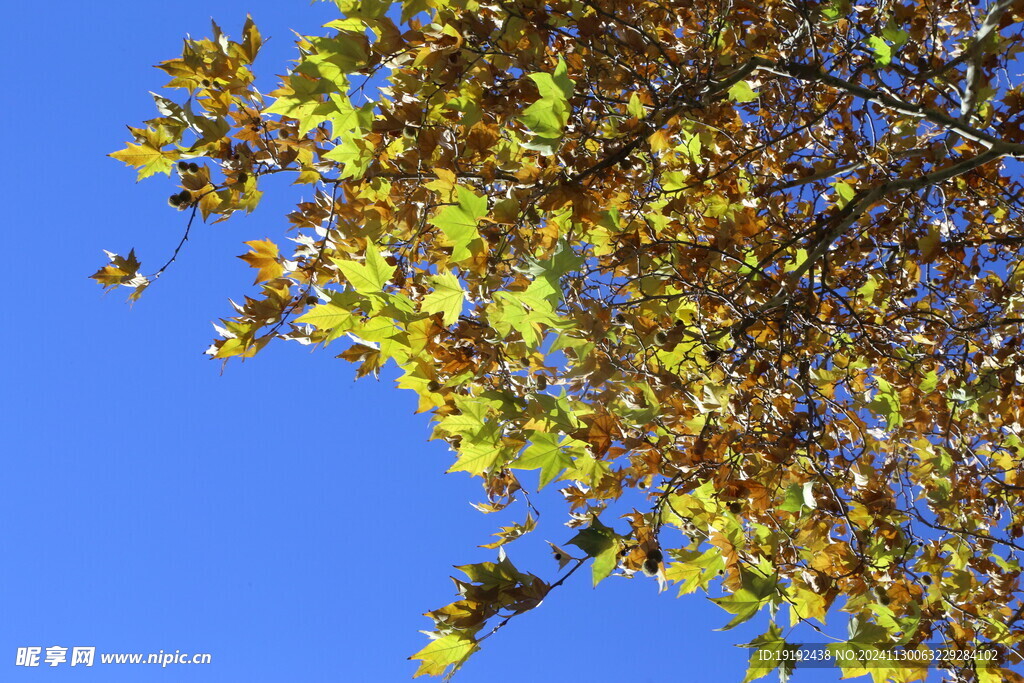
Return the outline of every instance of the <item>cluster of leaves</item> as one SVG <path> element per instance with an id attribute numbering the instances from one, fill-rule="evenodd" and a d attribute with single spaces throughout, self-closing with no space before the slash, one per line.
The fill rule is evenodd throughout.
<path id="1" fill-rule="evenodd" d="M 170 203 L 218 220 L 256 205 L 260 177 L 287 172 L 316 193 L 290 213 L 292 254 L 266 238 L 247 242 L 260 292 L 237 305 L 208 352 L 213 358 L 252 357 L 274 337 L 314 345 L 348 344 L 337 356 L 356 363 L 361 377 L 392 361 L 457 456 L 449 470 L 483 478 L 486 513 L 506 508 L 539 471 L 538 487 L 560 482 L 578 547 L 593 561 L 593 580 L 642 572 L 689 592 L 719 590 L 732 627 L 767 609 L 772 623 L 751 648 L 788 648 L 782 629 L 842 609 L 854 616 L 846 647 L 917 646 L 927 640 L 996 650 L 994 665 L 956 668 L 960 680 L 1023 680 L 1006 667 L 1020 656 L 1024 609 L 1019 580 L 1024 527 L 1022 417 L 1024 290 L 1022 188 L 1011 172 L 1024 151 L 1019 73 L 1024 2 L 995 0 L 985 9 L 964 0 L 877 2 L 771 0 L 695 3 L 679 0 L 336 0 L 341 16 L 322 37 L 301 38 L 298 60 L 266 103 L 249 70 L 261 40 L 250 20 L 237 44 L 214 27 L 213 40 L 187 40 L 183 56 L 160 65 L 189 97 L 182 105 L 156 95 L 159 112 L 116 157 L 139 169 L 139 178 L 179 168 L 182 187 Z M 429 614 L 436 625 L 418 673 L 450 673 L 508 618 L 538 605 L 553 585 L 514 567 L 502 550 L 500 562 L 462 567 L 458 601 Z M 116 256 L 94 278 L 139 293 L 150 283 L 134 255 Z M 634 507 L 618 532 L 599 517 L 613 502 Z M 920 680 L 920 669 L 874 667 L 875 680 Z M 500 532 L 495 548 L 530 532 L 530 518 Z"/>

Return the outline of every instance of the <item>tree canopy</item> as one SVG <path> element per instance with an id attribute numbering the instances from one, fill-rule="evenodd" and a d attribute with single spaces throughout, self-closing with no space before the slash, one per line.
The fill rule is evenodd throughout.
<path id="1" fill-rule="evenodd" d="M 1020 660 L 1024 607 L 1019 578 L 1024 528 L 1022 410 L 1024 285 L 1021 160 L 1024 156 L 1023 0 L 864 0 L 713 0 L 707 3 L 676 0 L 335 0 L 340 16 L 320 35 L 299 38 L 297 61 L 266 96 L 255 88 L 253 66 L 262 38 L 250 18 L 235 43 L 214 24 L 212 39 L 186 39 L 182 55 L 159 64 L 177 98 L 154 95 L 159 116 L 130 129 L 133 140 L 112 156 L 138 169 L 138 179 L 162 173 L 177 178 L 170 204 L 183 212 L 183 237 L 165 266 L 147 272 L 134 253 L 116 255 L 92 277 L 137 299 L 172 263 L 197 218 L 217 222 L 258 207 L 263 177 L 286 173 L 310 197 L 288 215 L 288 243 L 254 234 L 242 258 L 255 270 L 256 288 L 223 319 L 208 354 L 215 359 L 251 358 L 275 338 L 326 347 L 370 376 L 391 362 L 455 454 L 448 469 L 483 480 L 482 513 L 500 510 L 521 499 L 523 521 L 497 531 L 498 561 L 459 567 L 456 601 L 430 613 L 433 639 L 416 656 L 420 674 L 451 674 L 512 616 L 529 611 L 587 561 L 594 585 L 613 574 L 651 578 L 682 593 L 709 592 L 729 616 L 727 629 L 766 612 L 766 630 L 750 647 L 782 653 L 789 626 L 850 614 L 849 633 L 831 648 L 838 653 L 938 642 L 985 656 L 949 664 L 956 680 L 1024 680 L 1007 667 Z M 536 526 L 530 491 L 552 485 L 564 493 L 569 534 L 552 550 L 563 575 L 549 582 L 514 565 L 504 547 Z M 922 680 L 923 666 L 902 662 L 870 668 L 849 661 L 843 672 L 899 681 Z"/>

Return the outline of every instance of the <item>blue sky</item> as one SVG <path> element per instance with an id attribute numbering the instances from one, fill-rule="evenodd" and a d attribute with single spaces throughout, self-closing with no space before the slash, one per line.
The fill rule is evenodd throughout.
<path id="1" fill-rule="evenodd" d="M 253 271 L 235 256 L 246 251 L 242 241 L 285 235 L 285 212 L 309 190 L 268 181 L 265 202 L 254 215 L 196 229 L 179 260 L 133 309 L 124 304 L 125 289 L 106 295 L 87 276 L 106 262 L 102 250 L 137 253 L 149 273 L 165 260 L 182 234 L 185 217 L 165 205 L 176 184 L 161 176 L 134 185 L 134 171 L 105 156 L 126 141 L 125 126 L 156 116 L 150 96 L 165 80 L 151 65 L 180 53 L 181 38 L 208 36 L 211 12 L 227 33 L 236 37 L 248 10 L 269 41 L 257 65 L 265 92 L 293 55 L 291 28 L 310 35 L 333 17 L 330 5 L 257 0 L 176 3 L 13 3 L 8 7 L 3 55 L 7 269 L 13 300 L 3 309 L 0 342 L 0 443 L 7 465 L 0 486 L 0 680 L 120 681 L 407 681 L 417 666 L 405 658 L 426 644 L 424 612 L 452 601 L 451 565 L 492 560 L 496 552 L 477 548 L 500 526 L 521 518 L 521 512 L 486 517 L 469 506 L 483 496 L 477 479 L 442 473 L 452 460 L 443 441 L 428 442 L 427 416 L 414 414 L 414 395 L 395 389 L 390 377 L 353 383 L 353 366 L 297 345 L 274 344 L 254 360 L 221 368 L 201 354 L 215 335 L 210 323 L 230 311 L 227 300 L 250 291 Z M 699 596 L 658 595 L 654 581 L 609 579 L 595 591 L 581 571 L 534 612 L 515 619 L 470 660 L 456 681 L 591 681 L 742 680 L 747 653 L 732 646 L 764 631 L 765 621 L 720 633 L 729 615 Z M 95 646 L 98 653 L 210 652 L 211 665 L 105 665 L 26 668 L 14 665 L 18 647 Z M 515 563 L 552 581 L 558 576 L 543 541 L 568 541 L 556 492 L 550 491 L 538 532 L 508 548 Z M 837 671 L 802 671 L 791 681 L 837 681 Z"/>

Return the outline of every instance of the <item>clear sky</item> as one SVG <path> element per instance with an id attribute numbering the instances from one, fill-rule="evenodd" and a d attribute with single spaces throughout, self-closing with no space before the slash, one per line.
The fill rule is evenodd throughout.
<path id="1" fill-rule="evenodd" d="M 210 323 L 230 312 L 227 300 L 249 293 L 254 273 L 238 256 L 244 240 L 285 237 L 285 212 L 309 190 L 268 181 L 265 202 L 254 215 L 196 229 L 177 264 L 132 309 L 123 302 L 127 289 L 106 295 L 87 276 L 105 263 L 102 248 L 124 254 L 134 246 L 148 274 L 166 259 L 182 234 L 185 217 L 165 205 L 176 181 L 159 176 L 134 185 L 135 172 L 104 155 L 124 146 L 126 129 L 156 115 L 150 95 L 165 79 L 152 65 L 179 54 L 183 35 L 208 36 L 210 14 L 235 38 L 248 10 L 269 41 L 257 65 L 266 92 L 293 54 L 291 29 L 311 35 L 334 16 L 330 4 L 260 0 L 88 3 L 59 1 L 9 3 L 2 52 L 6 274 L 11 298 L 0 314 L 0 444 L 6 464 L 0 486 L 0 681 L 252 682 L 405 681 L 417 666 L 405 658 L 425 645 L 426 612 L 452 601 L 451 565 L 492 560 L 496 552 L 478 548 L 500 526 L 522 519 L 523 511 L 485 517 L 469 506 L 483 496 L 478 480 L 442 473 L 452 460 L 443 441 L 428 441 L 428 420 L 414 413 L 414 395 L 395 388 L 390 377 L 353 383 L 353 367 L 327 353 L 278 342 L 251 361 L 226 368 L 200 354 L 215 335 Z M 455 681 L 741 681 L 747 652 L 734 647 L 766 630 L 764 618 L 730 632 L 715 632 L 730 616 L 700 596 L 658 595 L 654 580 L 611 578 L 594 591 L 582 570 L 533 613 L 516 618 L 475 655 Z M 211 653 L 210 665 L 16 666 L 17 649 L 32 646 L 96 647 L 96 653 Z M 565 543 L 574 532 L 562 526 L 564 508 L 553 490 L 543 497 L 540 530 L 508 549 L 515 563 L 552 581 L 559 576 L 543 542 Z M 837 671 L 797 671 L 795 683 L 839 680 Z"/>

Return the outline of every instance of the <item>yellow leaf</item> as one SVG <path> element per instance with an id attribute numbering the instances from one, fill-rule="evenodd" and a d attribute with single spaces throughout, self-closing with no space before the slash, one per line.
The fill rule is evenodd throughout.
<path id="1" fill-rule="evenodd" d="M 159 172 L 169 174 L 174 163 L 180 156 L 179 152 L 174 149 L 163 151 L 147 144 L 138 145 L 129 143 L 125 149 L 110 154 L 110 156 L 138 169 L 137 181 Z"/>
<path id="2" fill-rule="evenodd" d="M 452 634 L 432 641 L 425 647 L 408 659 L 421 660 L 421 664 L 413 676 L 414 678 L 422 675 L 441 676 L 448 667 L 453 665 L 457 668 L 467 657 L 479 648 L 473 640 L 457 634 Z"/>
<path id="3" fill-rule="evenodd" d="M 277 245 L 268 239 L 264 240 L 255 240 L 244 243 L 251 247 L 251 251 L 238 257 L 247 262 L 251 267 L 259 269 L 254 284 L 274 279 L 282 275 L 284 268 L 278 261 L 279 253 Z"/>

